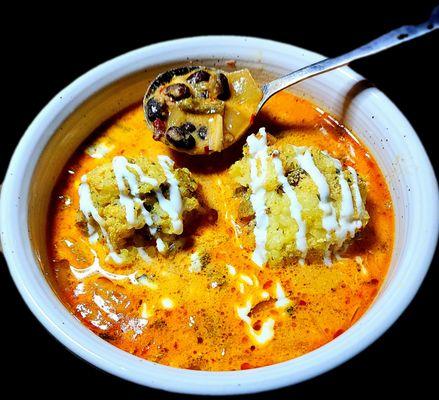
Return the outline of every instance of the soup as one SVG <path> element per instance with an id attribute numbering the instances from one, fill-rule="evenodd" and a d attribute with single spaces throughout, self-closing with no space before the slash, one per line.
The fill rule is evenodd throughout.
<path id="1" fill-rule="evenodd" d="M 385 180 L 373 158 L 351 132 L 315 105 L 290 93 L 280 92 L 267 102 L 251 129 L 261 133 L 242 140 L 221 153 L 200 157 L 177 153 L 154 139 L 144 120 L 142 104 L 135 105 L 119 114 L 99 128 L 68 162 L 53 193 L 48 228 L 48 249 L 52 262 L 46 268 L 54 289 L 62 301 L 83 324 L 109 343 L 144 359 L 179 368 L 225 371 L 261 367 L 298 357 L 323 345 L 343 333 L 363 315 L 373 301 L 386 275 L 392 252 L 394 229 L 392 202 Z M 255 161 L 253 175 L 261 178 L 264 161 L 273 172 L 280 165 L 278 186 L 272 190 L 264 189 L 265 206 L 259 209 L 256 197 L 261 194 L 252 180 L 246 182 L 243 170 L 251 167 L 252 153 L 270 155 Z M 297 194 L 303 217 L 307 209 L 299 194 L 308 184 L 313 202 L 305 219 L 304 248 L 299 242 L 300 222 L 287 214 L 292 201 L 290 189 Z M 287 150 L 295 160 L 313 159 L 320 174 L 307 163 L 302 164 L 298 175 L 305 178 L 299 182 L 287 174 Z M 343 186 L 351 196 L 351 225 L 341 234 L 344 202 L 337 200 L 343 193 Z M 288 205 L 277 223 L 283 225 L 281 234 L 275 235 L 274 220 L 276 199 Z M 331 234 L 318 235 L 331 215 L 337 226 Z M 333 163 L 333 170 L 323 173 L 317 157 Z M 324 194 L 322 177 L 335 180 Z M 118 204 L 114 212 L 106 202 L 109 197 Z M 147 223 L 154 210 L 158 210 L 159 219 Z M 315 232 L 312 226 L 312 211 L 318 214 Z M 134 229 L 136 218 L 145 222 Z M 293 233 L 289 240 L 286 233 L 292 225 Z M 136 214 L 130 224 L 128 210 Z M 273 194 L 275 202 L 268 206 L 268 199 Z M 114 192 L 104 192 L 108 185 Z M 252 152 L 252 139 L 257 151 Z"/>

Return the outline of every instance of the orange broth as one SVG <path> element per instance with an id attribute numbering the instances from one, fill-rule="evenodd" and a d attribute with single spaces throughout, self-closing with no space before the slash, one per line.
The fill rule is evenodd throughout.
<path id="1" fill-rule="evenodd" d="M 58 296 L 77 318 L 101 338 L 126 351 L 148 360 L 176 367 L 203 370 L 236 370 L 265 366 L 298 357 L 327 343 L 345 331 L 361 317 L 373 301 L 386 275 L 391 258 L 394 232 L 394 218 L 390 193 L 380 169 L 367 150 L 346 128 L 308 101 L 282 91 L 272 98 L 266 105 L 252 128 L 253 133 L 262 125 L 274 136 L 274 146 L 284 142 L 324 149 L 347 165 L 353 166 L 368 183 L 367 208 L 370 215 L 370 222 L 343 256 L 328 267 L 323 262 L 303 265 L 296 263 L 259 269 L 251 260 L 252 244 L 239 237 L 239 227 L 235 225 L 237 204 L 232 192 L 234 186 L 227 174 L 228 167 L 242 156 L 242 141 L 223 153 L 203 158 L 196 158 L 172 152 L 162 143 L 154 141 L 145 123 L 141 104 L 133 106 L 106 123 L 78 150 L 67 164 L 53 192 L 48 231 L 48 248 L 51 261 L 47 271 Z M 130 265 L 114 266 L 104 262 L 107 250 L 103 243 L 90 244 L 87 235 L 76 224 L 78 205 L 78 187 L 82 175 L 118 155 L 129 157 L 145 156 L 154 160 L 161 154 L 169 155 L 179 167 L 187 167 L 199 183 L 202 202 L 218 212 L 218 219 L 207 216 L 189 226 L 193 244 L 171 257 L 159 255 L 150 263 L 139 260 Z M 103 269 L 118 274 L 129 274 L 140 271 L 154 277 L 157 288 L 153 289 L 132 284 L 127 280 L 113 281 L 98 275 L 79 281 L 71 274 L 70 265 L 81 269 L 93 263 L 92 247 L 98 255 Z M 252 328 L 256 333 L 267 316 L 274 319 L 274 337 L 266 343 L 258 343 L 248 332 L 250 328 L 237 314 L 237 307 L 242 307 L 248 299 L 260 298 L 260 302 L 250 314 Z M 191 256 L 198 248 L 210 253 L 210 264 L 198 274 L 190 273 Z M 272 306 L 278 281 L 291 303 L 283 312 Z M 85 153 L 86 146 L 103 142 L 112 150 L 102 158 L 93 158 Z M 264 301 L 262 292 L 269 293 Z"/>

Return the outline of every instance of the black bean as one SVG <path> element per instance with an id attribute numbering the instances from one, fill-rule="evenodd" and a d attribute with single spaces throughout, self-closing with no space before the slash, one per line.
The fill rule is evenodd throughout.
<path id="1" fill-rule="evenodd" d="M 163 73 L 158 76 L 151 84 L 146 95 L 148 97 L 156 91 L 159 87 L 164 85 L 170 82 L 174 76 L 179 76 L 184 75 L 200 67 L 194 66 L 189 67 L 181 67 L 170 70 Z"/>
<path id="2" fill-rule="evenodd" d="M 209 81 L 210 77 L 210 75 L 207 71 L 203 70 L 199 70 L 190 75 L 187 79 L 188 82 L 192 84 L 197 84 L 197 83 Z"/>
<path id="3" fill-rule="evenodd" d="M 202 140 L 206 139 L 208 131 L 207 128 L 208 127 L 202 126 L 198 129 L 198 135 Z"/>
<path id="4" fill-rule="evenodd" d="M 147 115 L 148 119 L 152 122 L 158 119 L 163 120 L 161 121 L 166 120 L 166 119 L 168 115 L 168 109 L 166 104 L 158 101 L 153 98 L 149 99 L 146 105 L 147 109 Z"/>
<path id="5" fill-rule="evenodd" d="M 169 142 L 173 145 L 178 148 L 190 149 L 195 146 L 195 140 L 193 136 L 189 133 L 185 132 L 179 127 L 173 126 L 168 129 L 166 133 L 166 137 Z"/>
<path id="6" fill-rule="evenodd" d="M 195 131 L 196 129 L 195 125 L 189 122 L 183 124 L 179 127 L 183 130 L 184 133 L 191 133 Z"/>
<path id="7" fill-rule="evenodd" d="M 175 101 L 181 100 L 187 98 L 191 96 L 191 93 L 189 87 L 183 84 L 179 83 L 175 84 L 173 84 L 166 87 L 165 92 L 166 95 L 170 97 Z"/>
<path id="8" fill-rule="evenodd" d="M 229 84 L 227 77 L 222 73 L 221 72 L 218 76 L 219 88 L 219 94 L 217 95 L 217 99 L 225 101 L 229 99 L 231 95 Z"/>

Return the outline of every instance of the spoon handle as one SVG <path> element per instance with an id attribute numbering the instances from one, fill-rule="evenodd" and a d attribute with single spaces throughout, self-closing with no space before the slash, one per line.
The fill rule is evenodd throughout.
<path id="1" fill-rule="evenodd" d="M 292 85 L 314 76 L 346 65 L 353 61 L 375 54 L 382 51 L 436 30 L 439 24 L 439 6 L 434 8 L 429 20 L 418 25 L 403 26 L 379 37 L 376 39 L 362 46 L 342 55 L 332 58 L 325 59 L 300 69 L 266 84 L 262 87 L 263 97 L 259 105 L 258 111 L 266 101 L 276 93 Z"/>

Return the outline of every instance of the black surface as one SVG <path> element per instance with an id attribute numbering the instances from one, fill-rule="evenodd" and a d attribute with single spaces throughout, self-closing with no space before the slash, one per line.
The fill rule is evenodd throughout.
<path id="1" fill-rule="evenodd" d="M 32 9 L 3 12 L 4 20 L 11 24 L 2 26 L 2 63 L 5 70 L 2 85 L 3 109 L 1 114 L 0 177 L 4 175 L 10 157 L 23 132 L 35 116 L 56 93 L 78 76 L 105 60 L 146 44 L 179 37 L 207 34 L 238 34 L 263 37 L 290 43 L 331 56 L 338 55 L 402 24 L 421 22 L 434 6 L 434 2 L 408 2 L 383 8 L 384 4 L 351 2 L 349 6 L 334 3 L 323 6 L 313 3 L 299 10 L 296 3 L 290 2 L 290 12 L 278 12 L 276 2 L 270 1 L 270 8 L 256 13 L 254 19 L 249 17 L 242 6 L 233 17 L 217 3 L 182 4 L 186 11 L 199 8 L 201 17 L 188 20 L 173 10 L 171 18 L 164 13 L 165 4 L 147 3 L 152 8 L 148 11 L 128 2 L 106 12 L 91 13 L 89 7 L 64 2 L 61 9 Z M 305 383 L 268 394 L 259 394 L 253 398 L 277 397 L 302 398 L 319 394 L 331 397 L 356 397 L 360 394 L 374 397 L 384 393 L 405 394 L 413 390 L 421 399 L 434 390 L 433 365 L 426 366 L 437 347 L 437 334 L 433 326 L 437 317 L 437 297 L 433 292 L 437 282 L 437 257 L 422 287 L 415 299 L 395 325 L 367 350 L 335 370 Z M 3 388 L 40 395 L 52 393 L 62 397 L 67 393 L 87 394 L 107 398 L 173 398 L 178 396 L 140 387 L 105 374 L 75 357 L 48 334 L 25 306 L 8 273 L 4 260 L 0 255 L 0 289 L 2 363 L 5 368 L 2 377 Z M 436 169 L 438 165 L 434 140 L 437 136 L 438 50 L 438 33 L 428 36 L 352 65 L 354 69 L 372 81 L 391 98 L 408 118 L 423 141 Z M 108 11 L 110 2 L 104 9 Z"/>

